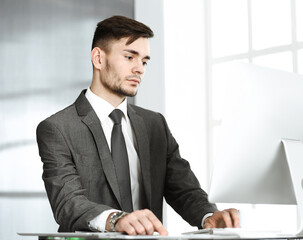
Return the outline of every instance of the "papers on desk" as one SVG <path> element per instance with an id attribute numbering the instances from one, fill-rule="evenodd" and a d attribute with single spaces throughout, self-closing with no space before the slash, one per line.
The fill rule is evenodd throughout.
<path id="1" fill-rule="evenodd" d="M 192 236 L 195 235 L 203 236 L 204 234 L 209 235 L 217 236 L 217 238 L 221 238 L 221 236 L 231 236 L 234 238 L 257 239 L 268 238 L 297 238 L 298 236 L 294 234 L 283 233 L 283 232 L 276 230 L 255 230 L 251 229 L 235 228 L 215 228 L 211 229 L 202 229 L 197 231 L 182 233 L 187 236 L 190 235 Z"/>

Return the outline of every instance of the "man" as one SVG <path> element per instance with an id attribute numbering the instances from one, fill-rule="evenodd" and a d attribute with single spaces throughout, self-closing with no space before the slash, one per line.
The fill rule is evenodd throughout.
<path id="1" fill-rule="evenodd" d="M 154 36 L 152 30 L 144 24 L 122 16 L 115 16 L 98 23 L 93 40 L 91 55 L 93 67 L 93 79 L 90 87 L 82 92 L 74 104 L 44 120 L 37 128 L 37 139 L 40 155 L 43 162 L 43 178 L 50 203 L 56 220 L 60 226 L 59 231 L 93 230 L 98 231 L 116 231 L 134 235 L 139 234 L 150 235 L 156 232 L 162 235 L 168 234 L 161 222 L 163 197 L 189 223 L 200 228 L 221 227 L 239 227 L 239 218 L 237 210 L 233 209 L 218 212 L 215 205 L 208 202 L 206 193 L 202 190 L 187 161 L 180 157 L 177 143 L 171 134 L 162 115 L 127 103 L 126 96 L 135 96 L 144 74 L 147 63 L 150 58 L 149 39 Z"/>

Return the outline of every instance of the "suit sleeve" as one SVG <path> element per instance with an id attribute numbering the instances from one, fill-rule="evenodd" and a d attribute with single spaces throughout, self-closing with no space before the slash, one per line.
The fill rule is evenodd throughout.
<path id="1" fill-rule="evenodd" d="M 89 231 L 88 222 L 104 211 L 110 209 L 110 207 L 92 202 L 87 199 L 86 190 L 82 187 L 81 180 L 74 163 L 73 157 L 63 135 L 55 125 L 49 121 L 45 120 L 37 126 L 37 140 L 40 156 L 43 163 L 43 174 L 42 176 L 55 219 L 60 226 L 59 231 L 69 232 L 78 230 Z"/>
<path id="2" fill-rule="evenodd" d="M 163 116 L 162 116 L 166 131 L 167 141 L 167 168 L 165 184 L 165 198 L 167 203 L 171 205 L 173 209 L 181 215 L 183 219 L 193 226 L 201 227 L 202 218 L 208 213 L 212 213 L 217 211 L 216 204 L 211 204 L 208 200 L 208 196 L 205 191 L 201 189 L 199 182 L 195 175 L 191 170 L 189 162 L 181 158 L 179 151 L 179 147 L 176 141 L 172 135 Z"/>

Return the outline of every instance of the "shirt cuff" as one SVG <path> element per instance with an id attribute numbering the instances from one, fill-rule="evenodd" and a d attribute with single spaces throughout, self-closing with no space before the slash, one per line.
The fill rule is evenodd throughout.
<path id="1" fill-rule="evenodd" d="M 202 219 L 201 225 L 203 229 L 204 223 L 206 219 L 207 218 L 213 215 L 213 213 L 207 213 L 207 215 L 206 213 Z"/>
<path id="2" fill-rule="evenodd" d="M 103 232 L 107 231 L 106 230 L 106 222 L 109 215 L 114 212 L 119 211 L 115 209 L 110 209 L 103 212 L 90 221 L 89 222 L 89 227 L 93 230 Z"/>

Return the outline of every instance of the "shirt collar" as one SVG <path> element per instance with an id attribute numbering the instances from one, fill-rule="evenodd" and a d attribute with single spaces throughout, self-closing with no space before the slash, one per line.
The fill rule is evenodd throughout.
<path id="1" fill-rule="evenodd" d="M 102 98 L 93 93 L 90 89 L 90 87 L 88 87 L 85 95 L 88 100 L 92 106 L 102 124 L 107 119 L 109 115 L 115 108 L 108 102 Z M 123 112 L 124 116 L 123 116 L 126 120 L 127 118 L 127 99 L 125 99 L 118 107 L 117 105 L 117 109 L 119 109 Z"/>

